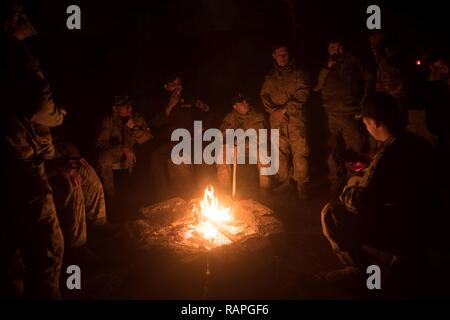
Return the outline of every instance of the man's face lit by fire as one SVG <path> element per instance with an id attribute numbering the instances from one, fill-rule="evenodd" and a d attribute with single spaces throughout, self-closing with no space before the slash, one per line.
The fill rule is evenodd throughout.
<path id="1" fill-rule="evenodd" d="M 113 107 L 117 115 L 123 118 L 127 118 L 132 116 L 133 111 L 133 107 L 132 104 L 127 104 L 125 105 Z"/>
<path id="2" fill-rule="evenodd" d="M 246 115 L 249 111 L 250 109 L 249 105 L 245 99 L 243 101 L 235 103 L 233 106 L 233 109 L 237 111 L 238 113 L 242 115 Z"/>
<path id="3" fill-rule="evenodd" d="M 181 90 L 182 88 L 182 81 L 180 77 L 178 77 L 169 82 L 164 85 L 165 90 L 169 92 L 173 92 L 178 89 Z"/>
<path id="4" fill-rule="evenodd" d="M 283 67 L 287 65 L 289 62 L 289 53 L 286 47 L 281 47 L 276 49 L 275 49 L 272 54 L 272 56 L 274 60 L 279 67 Z"/>

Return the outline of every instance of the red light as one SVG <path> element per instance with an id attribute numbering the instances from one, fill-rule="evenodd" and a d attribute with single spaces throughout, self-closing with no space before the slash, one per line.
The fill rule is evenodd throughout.
<path id="1" fill-rule="evenodd" d="M 422 64 L 421 60 L 416 60 L 416 65 L 419 66 Z"/>

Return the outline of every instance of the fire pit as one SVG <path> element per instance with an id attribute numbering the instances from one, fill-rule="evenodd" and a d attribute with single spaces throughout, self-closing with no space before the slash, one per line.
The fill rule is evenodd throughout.
<path id="1" fill-rule="evenodd" d="M 275 218 L 271 209 L 254 200 L 247 200 L 233 201 L 229 199 L 219 200 L 211 185 L 204 190 L 203 199 L 194 199 L 188 202 L 180 198 L 174 198 L 140 209 L 141 213 L 145 218 L 128 224 L 126 227 L 128 235 L 135 241 L 139 242 L 139 247 L 146 247 L 161 246 L 177 250 L 193 252 L 208 252 L 217 248 L 233 246 L 255 238 L 262 238 L 281 232 L 282 228 L 281 223 Z"/>
<path id="2" fill-rule="evenodd" d="M 205 298 L 258 297 L 269 291 L 273 296 L 277 291 L 273 288 L 279 285 L 278 259 L 276 249 L 280 242 L 282 226 L 271 209 L 254 200 L 234 200 L 221 194 L 216 195 L 212 187 L 207 187 L 202 197 L 188 201 L 181 198 L 174 198 L 140 209 L 142 219 L 129 222 L 125 225 L 123 243 L 131 255 L 139 258 L 130 260 L 128 267 L 134 276 L 130 281 L 137 283 L 132 295 L 139 298 L 178 299 L 197 297 Z"/>

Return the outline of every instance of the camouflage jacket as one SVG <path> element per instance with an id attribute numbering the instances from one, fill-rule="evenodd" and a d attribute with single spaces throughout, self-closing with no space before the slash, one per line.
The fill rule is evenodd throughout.
<path id="1" fill-rule="evenodd" d="M 244 130 L 250 129 L 252 128 L 256 130 L 264 128 L 265 126 L 264 122 L 265 122 L 264 116 L 258 113 L 257 114 L 252 108 L 247 115 L 242 115 L 234 110 L 226 115 L 222 122 L 220 126 L 220 130 L 225 134 L 226 129 L 236 129 L 240 128 Z"/>
<path id="2" fill-rule="evenodd" d="M 96 139 L 96 147 L 100 152 L 109 151 L 113 151 L 119 154 L 122 152 L 124 147 L 132 148 L 137 143 L 142 144 L 153 138 L 149 127 L 144 118 L 139 115 L 135 115 L 133 119 L 135 123 L 135 127 L 132 129 L 127 126 L 125 120 L 114 114 L 103 119 L 99 132 Z"/>
<path id="3" fill-rule="evenodd" d="M 54 153 L 50 128 L 61 124 L 64 117 L 63 113 L 56 107 L 50 87 L 44 77 L 36 60 L 32 58 L 22 43 L 13 37 L 5 39 L 4 72 L 1 77 L 4 90 L 4 109 L 6 113 L 4 129 L 8 148 L 6 152 L 12 165 L 24 169 L 33 176 L 45 179 L 44 161 L 53 157 Z"/>
<path id="4" fill-rule="evenodd" d="M 349 53 L 345 53 L 330 69 L 326 66 L 321 68 L 318 79 L 317 91 L 321 90 L 321 96 L 324 107 L 327 112 L 341 114 L 356 113 L 360 112 L 360 107 L 361 103 L 374 88 L 375 82 L 373 75 L 362 65 L 357 58 Z"/>
<path id="5" fill-rule="evenodd" d="M 266 75 L 260 94 L 265 110 L 270 113 L 277 109 L 284 109 L 289 117 L 297 117 L 302 116 L 302 110 L 310 92 L 310 84 L 308 79 L 304 72 L 297 68 L 292 63 L 285 67 L 281 68 L 276 66 Z"/>
<path id="6" fill-rule="evenodd" d="M 401 101 L 405 98 L 406 94 L 405 82 L 403 76 L 400 66 L 400 63 L 395 59 L 398 58 L 396 52 L 387 48 L 374 48 L 372 51 L 375 61 L 377 65 L 377 72 L 376 91 L 384 92 L 393 96 L 399 101 Z"/>

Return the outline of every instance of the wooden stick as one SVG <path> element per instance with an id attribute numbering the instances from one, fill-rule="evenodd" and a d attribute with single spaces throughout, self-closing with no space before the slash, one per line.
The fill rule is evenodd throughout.
<path id="1" fill-rule="evenodd" d="M 216 229 L 232 242 L 237 242 L 235 241 L 239 240 L 239 236 L 235 235 L 228 231 L 218 223 L 212 220 L 208 220 Z"/>
<path id="2" fill-rule="evenodd" d="M 234 151 L 233 158 L 233 172 L 232 189 L 232 198 L 235 198 L 236 194 L 236 189 L 237 165 L 237 147 L 235 144 L 234 146 L 233 153 Z"/>

